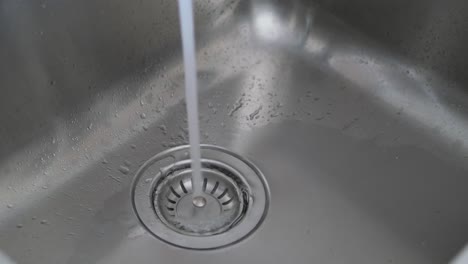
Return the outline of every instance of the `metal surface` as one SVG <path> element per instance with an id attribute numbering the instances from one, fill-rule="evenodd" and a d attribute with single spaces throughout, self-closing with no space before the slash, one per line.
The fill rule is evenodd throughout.
<path id="1" fill-rule="evenodd" d="M 201 196 L 197 196 L 193 198 L 192 202 L 193 206 L 198 207 L 196 208 L 201 208 L 205 207 L 207 202 L 206 198 L 205 198 Z"/>
<path id="2" fill-rule="evenodd" d="M 170 147 L 187 143 L 181 49 L 176 0 L 111 1 L 19 1 L 1 1 L 0 32 L 0 80 L 2 88 L 0 107 L 0 250 L 16 263 L 309 263 L 386 263 L 417 264 L 446 263 L 461 255 L 468 238 L 467 174 L 468 168 L 468 103 L 466 85 L 468 2 L 433 0 L 388 1 L 384 0 L 254 1 L 196 0 L 196 18 L 202 142 L 226 147 L 253 161 L 266 176 L 272 194 L 269 213 L 261 227 L 247 239 L 229 248 L 211 251 L 196 251 L 177 248 L 156 239 L 144 229 L 133 212 L 130 195 L 133 174 L 147 159 Z"/>

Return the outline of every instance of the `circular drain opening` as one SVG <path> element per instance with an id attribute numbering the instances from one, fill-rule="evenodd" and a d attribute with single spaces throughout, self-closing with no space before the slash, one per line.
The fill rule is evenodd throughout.
<path id="1" fill-rule="evenodd" d="M 190 159 L 187 146 L 181 146 L 167 150 L 155 156 L 146 162 L 138 171 L 133 185 L 132 194 L 134 209 L 140 221 L 147 230 L 156 237 L 166 242 L 179 247 L 195 249 L 215 249 L 236 243 L 251 234 L 260 224 L 266 215 L 269 203 L 269 190 L 264 178 L 260 171 L 250 162 L 238 155 L 223 148 L 207 145 L 201 145 L 202 158 L 203 200 L 198 202 L 206 203 L 199 207 L 193 204 Z"/>
<path id="2" fill-rule="evenodd" d="M 248 188 L 239 177 L 219 164 L 213 163 L 213 161 L 204 161 L 202 170 L 203 180 L 204 205 L 197 208 L 193 206 L 192 184 L 191 171 L 189 165 L 189 161 L 184 161 L 173 165 L 165 174 L 160 176 L 161 180 L 158 181 L 153 195 L 153 206 L 157 215 L 161 221 L 176 231 L 184 234 L 196 236 L 208 236 L 223 232 L 232 226 L 243 217 L 243 212 L 248 209 L 248 195 L 242 196 L 243 191 L 248 193 Z"/>

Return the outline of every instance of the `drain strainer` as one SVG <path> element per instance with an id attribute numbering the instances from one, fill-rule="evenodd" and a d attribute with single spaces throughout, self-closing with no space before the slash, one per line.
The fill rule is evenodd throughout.
<path id="1" fill-rule="evenodd" d="M 220 147 L 207 145 L 201 145 L 202 169 L 203 206 L 197 207 L 193 202 L 191 172 L 189 150 L 189 146 L 181 146 L 167 150 L 155 156 L 146 162 L 137 172 L 132 191 L 133 206 L 138 217 L 145 228 L 156 237 L 166 242 L 179 247 L 195 249 L 215 249 L 236 243 L 251 234 L 260 224 L 266 215 L 269 203 L 269 190 L 264 178 L 260 171 L 250 162 L 238 155 Z"/>

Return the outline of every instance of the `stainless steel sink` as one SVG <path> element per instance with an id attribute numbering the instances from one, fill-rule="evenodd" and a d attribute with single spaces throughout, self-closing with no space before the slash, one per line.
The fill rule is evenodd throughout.
<path id="1" fill-rule="evenodd" d="M 468 241 L 468 148 L 467 45 L 468 1 L 387 1 L 383 0 L 257 1 L 196 0 L 196 19 L 202 142 L 227 148 L 251 161 L 262 171 L 271 193 L 268 214 L 257 230 L 238 243 L 216 250 L 188 250 L 170 245 L 150 234 L 139 221 L 132 206 L 131 189 L 138 168 L 156 154 L 187 142 L 181 49 L 176 0 L 30 1 L 1 1 L 0 32 L 0 79 L 2 90 L 0 109 L 0 249 L 16 263 L 364 263 L 450 263 Z"/>

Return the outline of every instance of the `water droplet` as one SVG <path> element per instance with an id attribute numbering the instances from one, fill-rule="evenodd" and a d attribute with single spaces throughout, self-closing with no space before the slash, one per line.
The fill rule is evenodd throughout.
<path id="1" fill-rule="evenodd" d="M 130 169 L 128 167 L 124 166 L 120 166 L 119 169 L 119 170 L 122 174 L 126 174 L 125 175 L 129 173 Z"/>
<path id="2" fill-rule="evenodd" d="M 107 159 L 104 159 L 100 162 L 103 164 L 108 164 L 108 163 Z"/>
<path id="3" fill-rule="evenodd" d="M 21 224 L 17 224 L 16 226 L 18 229 L 23 228 L 23 225 Z"/>
<path id="4" fill-rule="evenodd" d="M 233 109 L 230 111 L 229 116 L 233 116 L 233 114 L 237 111 L 244 105 L 243 100 L 243 98 L 240 98 L 234 105 Z"/>
<path id="5" fill-rule="evenodd" d="M 255 111 L 253 112 L 249 115 L 249 119 L 252 120 L 256 117 L 257 117 L 260 111 L 261 111 L 263 107 L 261 104 L 257 109 L 253 110 Z"/>
<path id="6" fill-rule="evenodd" d="M 146 119 L 146 114 L 145 113 L 141 113 L 140 116 L 141 119 Z"/>
<path id="7" fill-rule="evenodd" d="M 40 221 L 41 224 L 46 225 L 49 223 L 47 220 L 44 219 Z"/>
<path id="8" fill-rule="evenodd" d="M 142 128 L 146 131 L 150 128 L 146 125 L 143 125 Z"/>
<path id="9" fill-rule="evenodd" d="M 15 207 L 11 204 L 8 204 L 7 207 L 11 209 L 11 208 Z"/>
<path id="10" fill-rule="evenodd" d="M 167 127 L 165 125 L 161 125 L 159 126 L 158 126 L 163 133 L 163 134 L 167 134 Z"/>
<path id="11" fill-rule="evenodd" d="M 130 147 L 133 149 L 136 149 L 138 147 L 134 144 L 133 143 Z"/>

